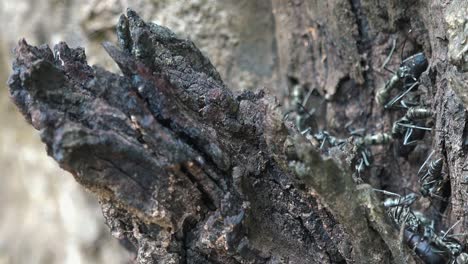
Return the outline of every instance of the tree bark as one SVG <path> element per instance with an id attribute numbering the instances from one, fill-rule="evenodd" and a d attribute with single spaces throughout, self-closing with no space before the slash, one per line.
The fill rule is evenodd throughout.
<path id="1" fill-rule="evenodd" d="M 117 29 L 119 48 L 107 42 L 103 46 L 122 71 L 121 76 L 87 64 L 84 49 L 70 49 L 64 42 L 56 45 L 53 52 L 46 46 L 34 47 L 20 40 L 9 83 L 11 96 L 28 121 L 39 131 L 49 154 L 80 183 L 99 197 L 106 220 L 114 236 L 133 245 L 139 263 L 411 263 L 422 261 L 404 245 L 371 186 L 404 194 L 402 188 L 419 189 L 417 171 L 432 147 L 443 159 L 447 190 L 444 194 L 451 202 L 428 205 L 428 198 L 417 205 L 437 222 L 437 229 L 448 227 L 458 219 L 462 222 L 453 229 L 458 233 L 466 233 L 466 151 L 464 106 L 467 68 L 466 15 L 468 4 L 460 0 L 448 4 L 420 1 L 273 1 L 264 8 L 271 8 L 276 36 L 275 88 L 269 89 L 284 101 L 283 108 L 271 95 L 261 91 L 232 92 L 226 86 L 212 64 L 190 41 L 177 38 L 169 29 L 142 21 L 131 9 L 120 19 Z M 342 146 L 330 149 L 328 155 L 318 148 L 319 143 L 300 134 L 301 125 L 283 118 L 283 111 L 294 106 L 293 89 L 312 96 L 310 107 L 316 110 L 314 129 L 326 130 L 337 137 L 348 137 L 347 128 L 365 128 L 368 133 L 389 131 L 394 121 L 404 115 L 404 111 L 386 111 L 375 102 L 375 92 L 391 77 L 380 68 L 395 42 L 396 54 L 403 53 L 403 58 L 422 50 L 430 60 L 429 68 L 421 76 L 418 90 L 423 101 L 435 112 L 433 130 L 413 149 L 401 149 L 401 141 L 394 139 L 391 144 L 373 148 L 375 166 L 358 176 L 354 170 L 359 153 L 355 147 L 356 139 L 351 138 Z M 387 66 L 396 69 L 402 60 L 395 54 Z"/>

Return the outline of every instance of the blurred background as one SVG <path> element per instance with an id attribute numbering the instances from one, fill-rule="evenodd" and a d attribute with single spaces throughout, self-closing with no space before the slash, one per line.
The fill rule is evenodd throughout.
<path id="1" fill-rule="evenodd" d="M 122 248 L 116 240 L 112 238 L 104 222 L 97 200 L 74 181 L 73 177 L 60 169 L 54 161 L 48 157 L 36 131 L 26 123 L 9 99 L 6 83 L 10 73 L 14 47 L 20 38 L 25 38 L 32 45 L 47 43 L 51 47 L 59 41 L 65 41 L 72 47 L 81 46 L 85 48 L 89 64 L 98 64 L 116 72 L 116 67 L 100 46 L 103 40 L 116 41 L 114 27 L 120 15 L 128 7 L 133 7 L 146 21 L 152 21 L 170 28 L 182 37 L 189 37 L 211 59 L 228 85 L 234 89 L 247 89 L 260 86 L 269 86 L 275 82 L 275 33 L 270 1 L 191 0 L 187 1 L 155 0 L 0 0 L 0 169 L 0 263 L 131 263 L 132 256 Z"/>

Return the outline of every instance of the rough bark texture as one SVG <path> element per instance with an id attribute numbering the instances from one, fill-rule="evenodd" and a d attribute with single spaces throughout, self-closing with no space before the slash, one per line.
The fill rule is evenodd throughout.
<path id="1" fill-rule="evenodd" d="M 13 99 L 27 119 L 40 133 L 50 155 L 80 183 L 98 195 L 108 224 L 115 236 L 132 244 L 138 252 L 138 263 L 410 263 L 418 260 L 400 243 L 397 230 L 391 226 L 369 185 L 355 183 L 352 176 L 356 155 L 352 140 L 340 149 L 331 149 L 332 158 L 322 157 L 317 148 L 300 135 L 292 123 L 283 120 L 278 103 L 261 91 L 233 93 L 226 87 L 217 71 L 192 42 L 180 39 L 166 28 L 143 22 L 132 10 L 119 20 L 117 31 L 120 49 L 106 42 L 103 46 L 123 72 L 121 76 L 87 64 L 83 49 L 71 49 L 64 43 L 57 44 L 53 52 L 47 47 L 31 47 L 24 40 L 19 43 L 13 74 L 9 83 Z M 440 228 L 461 219 L 455 231 L 466 232 L 466 180 L 463 175 L 465 168 L 465 111 L 462 103 L 466 76 L 466 18 L 460 10 L 466 10 L 467 4 L 462 1 L 447 4 L 395 1 L 336 1 L 274 1 L 260 9 L 271 9 L 275 31 L 277 64 L 271 77 L 279 95 L 288 86 L 284 101 L 291 100 L 291 88 L 300 86 L 304 93 L 315 90 L 318 126 L 342 137 L 348 136 L 344 124 L 372 132 L 388 131 L 395 120 L 405 113 L 397 111 L 387 112 L 374 103 L 375 90 L 387 80 L 390 74 L 378 74 L 394 40 L 399 54 L 405 37 L 404 57 L 423 50 L 430 61 L 429 69 L 422 74 L 420 90 L 425 101 L 438 114 L 434 119 L 434 132 L 408 154 L 400 156 L 399 141 L 373 150 L 395 155 L 375 155 L 375 166 L 362 176 L 375 187 L 402 193 L 404 188 L 418 189 L 416 173 L 431 147 L 443 156 L 451 207 L 441 203 L 429 208 L 423 201 L 419 206 L 430 209 Z M 399 56 L 393 56 L 388 67 L 398 68 Z"/>

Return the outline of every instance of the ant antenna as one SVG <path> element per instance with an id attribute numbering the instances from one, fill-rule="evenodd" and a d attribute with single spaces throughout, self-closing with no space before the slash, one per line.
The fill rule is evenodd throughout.
<path id="1" fill-rule="evenodd" d="M 396 45 L 396 39 L 393 39 L 392 43 L 392 47 L 390 53 L 384 61 L 384 62 L 380 68 L 383 69 L 389 70 L 386 67 L 386 66 L 390 60 L 394 52 Z M 393 73 L 395 72 L 390 71 Z"/>
<path id="2" fill-rule="evenodd" d="M 289 118 L 289 114 L 293 112 L 293 110 L 289 110 L 291 111 L 286 112 L 283 117 L 283 121 L 287 120 Z"/>
<path id="3" fill-rule="evenodd" d="M 443 240 L 453 228 L 461 222 L 461 219 L 460 219 L 448 229 L 446 229 L 448 230 L 444 232 L 442 231 L 444 234 L 442 237 Z"/>
<path id="4" fill-rule="evenodd" d="M 406 36 L 405 38 L 402 46 L 402 48 L 400 56 L 401 60 L 403 58 L 403 54 L 406 44 L 407 40 Z M 412 30 L 411 28 L 408 32 L 408 34 L 412 32 Z"/>

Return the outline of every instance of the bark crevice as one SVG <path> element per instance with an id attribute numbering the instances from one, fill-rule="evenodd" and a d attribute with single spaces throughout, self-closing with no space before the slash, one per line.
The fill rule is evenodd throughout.
<path id="1" fill-rule="evenodd" d="M 443 153 L 447 176 L 450 180 L 452 201 L 466 201 L 466 192 L 460 187 L 466 152 L 464 135 L 466 115 L 462 102 L 451 87 L 460 84 L 459 68 L 446 67 L 440 47 L 433 46 L 430 70 L 421 75 L 419 91 L 437 113 L 434 119 L 433 140 L 427 139 L 405 155 L 375 155 L 374 164 L 382 164 L 382 168 L 370 167 L 362 173 L 363 179 L 373 185 L 356 183 L 355 164 L 360 152 L 353 138 L 336 147 L 320 149 L 316 140 L 299 133 L 309 126 L 283 117 L 282 108 L 267 91 L 235 93 L 227 88 L 216 69 L 191 41 L 179 38 L 167 28 L 143 21 L 133 10 L 120 17 L 117 31 L 120 48 L 105 42 L 104 48 L 121 69 L 123 75 L 114 74 L 98 67 L 88 67 L 83 49 L 71 49 L 63 42 L 52 50 L 45 46 L 34 47 L 21 40 L 17 46 L 13 74 L 9 81 L 11 97 L 25 117 L 40 133 L 50 156 L 100 198 L 107 223 L 115 236 L 134 245 L 138 263 L 411 263 L 417 261 L 401 243 L 399 232 L 391 224 L 374 190 L 387 183 L 391 190 L 405 186 L 416 187 L 418 166 L 432 144 Z M 388 30 L 376 35 L 375 31 L 407 21 L 415 26 L 424 22 L 409 49 L 413 51 L 427 46 L 427 32 L 434 33 L 434 21 L 416 14 L 410 18 L 399 1 L 372 3 L 366 0 L 332 1 L 273 1 L 276 22 L 275 31 L 293 37 L 278 40 L 278 60 L 288 64 L 278 68 L 279 79 L 310 95 L 317 91 L 306 108 L 317 105 L 315 115 L 318 129 L 343 138 L 349 137 L 349 128 L 365 128 L 370 133 L 389 131 L 393 122 L 403 111 L 379 111 L 374 99 L 374 85 L 384 83 L 385 78 L 376 76 L 374 71 L 385 58 L 391 36 Z M 454 204 L 450 215 L 465 219 L 463 205 Z M 382 152 L 401 147 L 395 139 L 390 146 L 371 147 Z M 387 16 L 375 16 L 375 10 L 388 5 Z M 280 24 L 280 14 L 289 14 L 289 18 Z M 434 88 L 439 99 L 427 93 Z M 407 173 L 409 178 L 403 179 L 398 170 Z M 296 100 L 291 92 L 288 101 Z M 390 64 L 398 64 L 394 57 Z M 394 24 L 384 25 L 389 19 Z M 420 9 L 426 5 L 417 2 Z"/>

